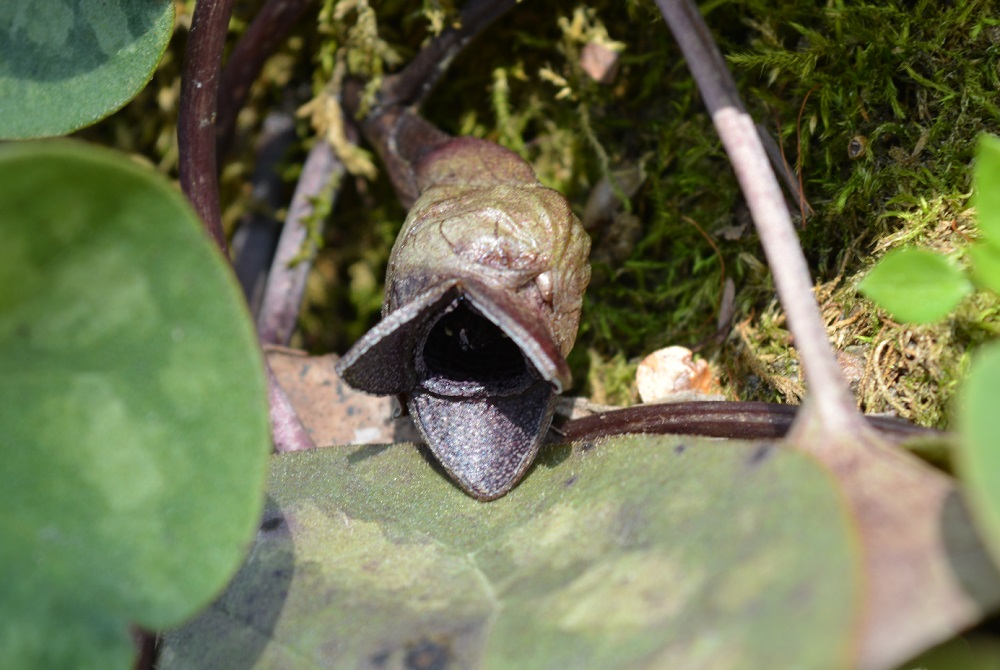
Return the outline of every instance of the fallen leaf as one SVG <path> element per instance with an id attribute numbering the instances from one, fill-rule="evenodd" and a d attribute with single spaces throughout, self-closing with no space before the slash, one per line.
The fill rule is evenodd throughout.
<path id="1" fill-rule="evenodd" d="M 334 369 L 338 356 L 334 354 L 322 356 L 309 356 L 304 352 L 283 348 L 271 347 L 266 352 L 268 362 L 307 430 L 318 447 L 325 447 L 352 444 L 386 444 L 403 441 L 416 441 L 420 437 L 411 421 L 405 418 L 393 418 L 398 412 L 395 398 L 367 395 L 352 388 L 342 381 Z"/>

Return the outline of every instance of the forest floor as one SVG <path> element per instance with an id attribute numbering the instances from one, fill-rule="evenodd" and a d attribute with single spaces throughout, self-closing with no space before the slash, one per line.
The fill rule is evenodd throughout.
<path id="1" fill-rule="evenodd" d="M 799 402 L 804 392 L 794 347 L 737 183 L 684 62 L 652 1 L 597 0 L 586 4 L 537 0 L 523 3 L 461 54 L 425 106 L 425 115 L 449 133 L 486 137 L 518 152 L 533 164 L 543 182 L 566 193 L 593 236 L 593 276 L 571 365 L 577 382 L 573 392 L 603 403 L 636 403 L 634 370 L 641 357 L 663 346 L 686 345 L 710 363 L 721 393 L 735 399 Z M 972 163 L 978 135 L 1000 132 L 1000 27 L 992 0 L 951 3 L 905 0 L 871 3 L 740 0 L 714 0 L 701 5 L 755 120 L 790 166 L 787 195 L 813 275 L 827 327 L 863 411 L 890 412 L 925 426 L 947 427 L 951 397 L 975 347 L 1000 333 L 1000 302 L 993 294 L 975 292 L 944 322 L 918 327 L 897 323 L 856 292 L 858 282 L 882 254 L 903 244 L 931 248 L 966 263 L 962 250 L 976 233 L 970 204 Z M 274 109 L 293 115 L 342 70 L 376 78 L 395 69 L 456 14 L 451 1 L 325 0 L 267 66 L 239 120 L 237 149 L 222 168 L 224 219 L 230 227 L 255 206 L 249 182 L 262 121 Z M 345 178 L 311 279 L 297 344 L 314 352 L 343 351 L 378 319 L 385 262 L 405 214 L 382 176 Z M 180 68 L 191 8 L 179 1 L 179 28 L 151 86 L 122 111 L 80 135 L 101 138 L 176 178 L 175 126 Z M 299 140 L 285 155 L 282 174 L 289 194 L 314 133 L 304 115 L 297 115 Z M 259 3 L 239 3 L 230 31 L 235 42 Z M 729 279 L 735 289 L 730 307 L 722 296 Z M 604 71 L 604 58 L 617 63 Z"/>

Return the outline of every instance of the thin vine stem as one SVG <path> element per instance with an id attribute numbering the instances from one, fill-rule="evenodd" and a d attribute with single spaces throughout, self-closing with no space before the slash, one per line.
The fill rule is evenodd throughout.
<path id="1" fill-rule="evenodd" d="M 215 124 L 217 109 L 218 88 L 223 50 L 234 0 L 204 0 L 195 4 L 182 74 L 178 127 L 179 173 L 181 188 L 201 218 L 208 233 L 223 253 L 227 254 L 227 240 L 222 226 L 216 156 Z"/>
<path id="2" fill-rule="evenodd" d="M 282 162 L 289 151 L 299 143 L 293 115 L 287 111 L 275 110 L 268 113 L 263 122 L 255 146 L 253 171 L 250 180 L 252 205 L 241 218 L 231 240 L 234 269 L 254 318 L 259 312 L 269 270 L 278 242 L 282 227 L 275 214 L 287 204 L 287 189 L 281 169 Z"/>
<path id="3" fill-rule="evenodd" d="M 433 39 L 397 74 L 386 78 L 382 91 L 381 103 L 388 105 L 418 106 L 424 102 L 435 85 L 457 55 L 474 39 L 497 20 L 518 4 L 520 0 L 468 0 L 462 8 L 458 26 L 446 29 Z"/>
<path id="4" fill-rule="evenodd" d="M 261 8 L 234 47 L 221 74 L 218 90 L 218 111 L 216 125 L 216 138 L 217 156 L 220 161 L 229 151 L 235 130 L 238 113 L 245 105 L 251 86 L 259 75 L 265 63 L 287 39 L 298 22 L 316 0 L 268 0 Z"/>
<path id="5" fill-rule="evenodd" d="M 777 439 L 785 436 L 802 407 L 764 402 L 692 401 L 674 403 L 646 404 L 600 412 L 585 417 L 569 420 L 555 430 L 563 439 L 569 441 L 590 440 L 629 433 L 694 435 L 730 439 L 753 440 Z M 941 437 L 943 432 L 916 426 L 904 420 L 891 417 L 867 416 L 865 420 L 885 437 L 899 441 L 917 437 Z"/>

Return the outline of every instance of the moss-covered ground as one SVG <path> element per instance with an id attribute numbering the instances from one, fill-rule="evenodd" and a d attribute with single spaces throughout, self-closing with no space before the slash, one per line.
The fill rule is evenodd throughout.
<path id="1" fill-rule="evenodd" d="M 542 181 L 565 192 L 581 216 L 593 221 L 594 273 L 576 349 L 571 357 L 578 392 L 603 402 L 631 402 L 635 396 L 630 374 L 643 354 L 674 343 L 694 348 L 711 363 L 725 393 L 734 398 L 797 402 L 804 392 L 797 361 L 756 236 L 732 172 L 684 62 L 651 0 L 533 1 L 525 2 L 459 57 L 424 109 L 427 116 L 447 131 L 487 137 L 519 152 L 534 164 Z M 789 188 L 788 197 L 813 274 L 826 323 L 864 411 L 896 413 L 924 425 L 947 426 L 950 399 L 972 348 L 1000 331 L 1000 301 L 983 292 L 967 298 L 952 317 L 936 326 L 910 327 L 895 322 L 854 291 L 860 278 L 886 250 L 906 243 L 930 247 L 962 258 L 961 249 L 974 233 L 969 171 L 978 134 L 1000 131 L 1000 17 L 995 2 L 976 0 L 958 3 L 894 0 L 883 2 L 714 0 L 701 5 L 755 118 L 791 167 L 807 205 Z M 444 0 L 325 0 L 268 66 L 241 118 L 238 146 L 223 172 L 225 219 L 230 226 L 252 206 L 248 181 L 261 120 L 270 108 L 296 109 L 320 92 L 327 79 L 345 69 L 376 77 L 405 61 L 433 31 L 453 20 L 455 4 Z M 378 318 L 384 266 L 404 214 L 385 179 L 346 178 L 311 281 L 299 344 L 315 351 L 343 350 Z M 123 111 L 83 135 L 103 138 L 172 174 L 176 171 L 175 117 L 188 8 L 181 2 L 180 30 L 151 87 Z M 620 52 L 618 69 L 610 83 L 598 83 L 585 71 L 585 53 Z M 623 205 L 586 203 L 606 176 L 634 194 Z M 313 134 L 307 117 L 298 119 L 301 141 L 284 160 L 288 189 Z M 724 284 L 731 279 L 735 293 L 724 331 L 717 333 Z M 237 37 L 260 3 L 238 2 L 232 37 Z"/>

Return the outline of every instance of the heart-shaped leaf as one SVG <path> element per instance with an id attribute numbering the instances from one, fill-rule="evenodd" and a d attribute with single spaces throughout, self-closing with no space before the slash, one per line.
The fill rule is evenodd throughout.
<path id="1" fill-rule="evenodd" d="M 162 178 L 117 155 L 68 142 L 0 146 L 0 434 L 0 509 L 0 668 L 127 668 L 132 652 L 128 624 L 154 628 L 176 625 L 208 602 L 237 568 L 260 513 L 269 444 L 265 385 L 255 336 L 235 281 L 180 194 Z"/>
<path id="2" fill-rule="evenodd" d="M 409 445 L 322 449 L 274 457 L 269 502 L 251 557 L 223 597 L 197 619 L 167 637 L 161 668 L 248 668 L 489 667 L 495 668 L 740 667 L 844 668 L 854 652 L 860 591 L 858 541 L 833 480 L 810 457 L 771 445 L 715 442 L 688 438 L 635 436 L 542 449 L 538 463 L 519 486 L 500 500 L 481 504 L 461 492 L 433 467 L 426 452 Z"/>
<path id="3" fill-rule="evenodd" d="M 946 316 L 973 287 L 961 272 L 943 256 L 927 250 L 912 248 L 903 248 L 891 251 L 874 267 L 858 286 L 858 290 L 902 321 L 913 323 L 929 323 Z"/>
<path id="4" fill-rule="evenodd" d="M 149 80 L 167 45 L 173 28 L 174 0 L 3 0 L 0 4 L 0 121 L 0 139 L 42 137 L 66 134 L 97 121 L 120 108 L 137 94 Z"/>

